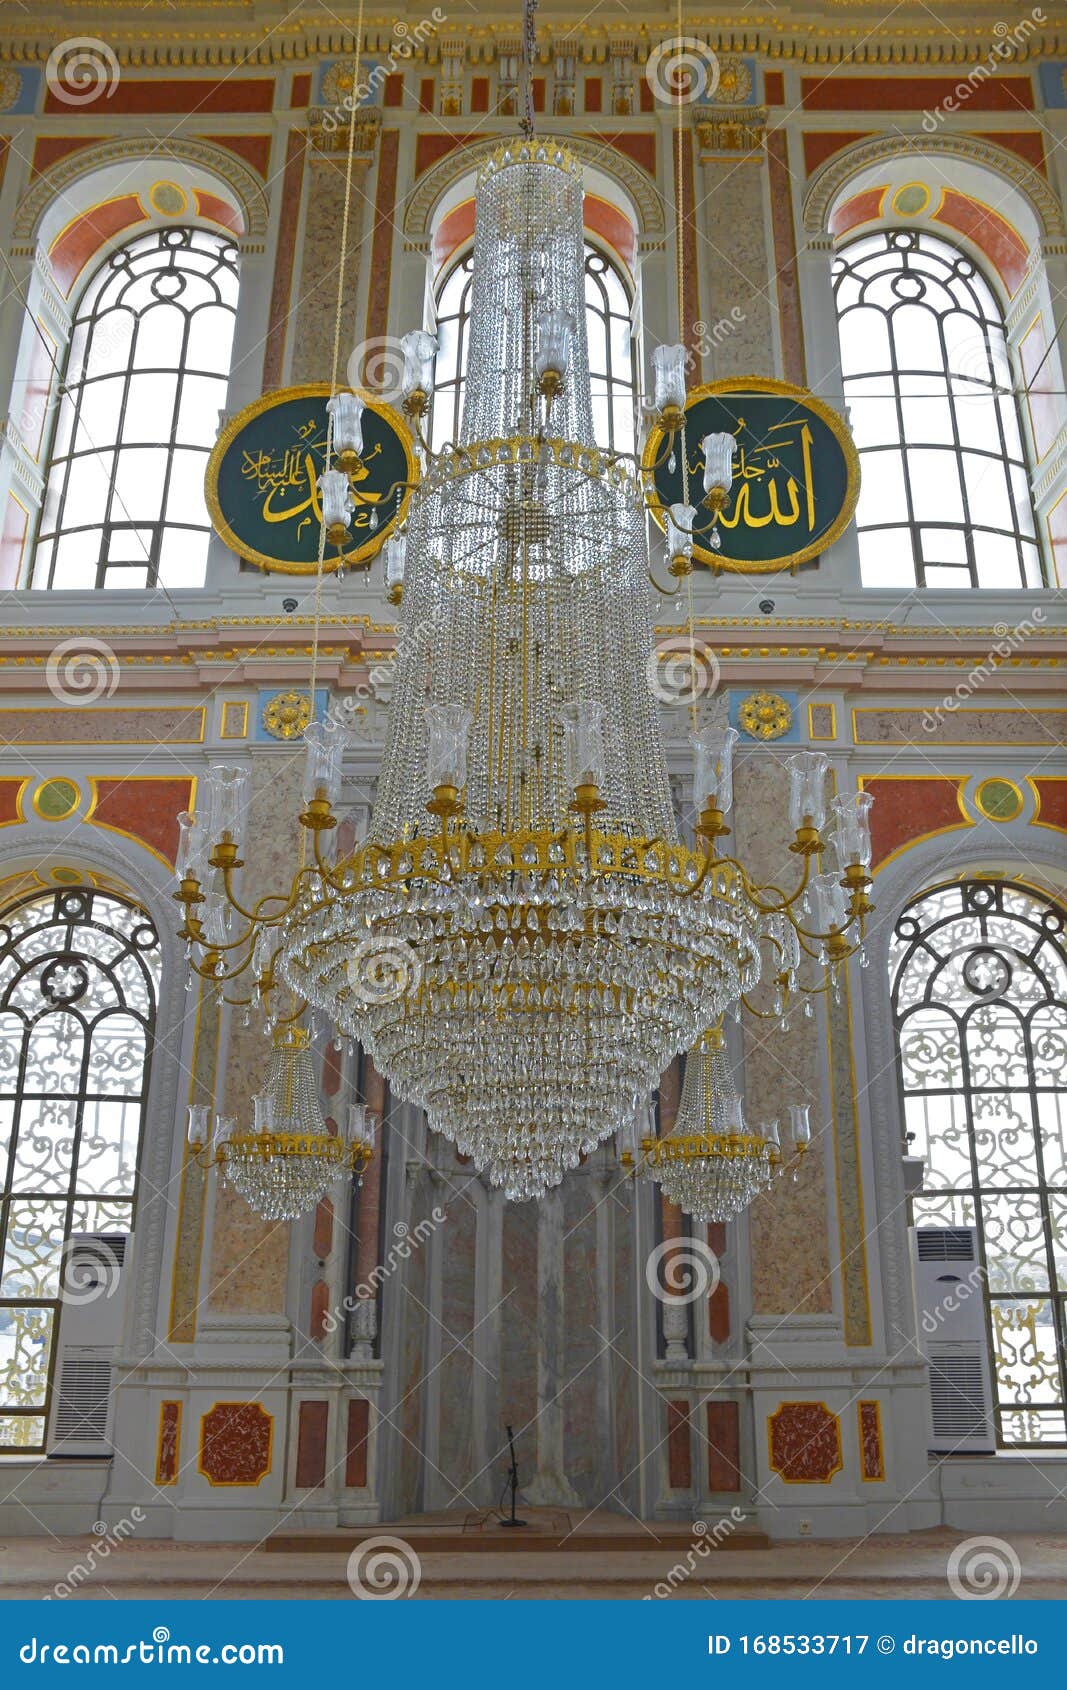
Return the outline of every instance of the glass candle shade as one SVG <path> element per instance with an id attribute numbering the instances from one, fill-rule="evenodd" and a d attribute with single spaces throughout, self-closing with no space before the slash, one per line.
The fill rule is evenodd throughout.
<path id="1" fill-rule="evenodd" d="M 555 371 L 561 378 L 565 377 L 570 363 L 572 343 L 575 327 L 575 320 L 571 313 L 561 308 L 551 308 L 541 313 L 537 320 L 537 350 L 535 358 L 535 372 L 539 379 L 548 371 Z"/>
<path id="2" fill-rule="evenodd" d="M 401 338 L 401 346 L 404 362 L 401 386 L 402 396 L 406 400 L 416 392 L 428 393 L 432 390 L 434 357 L 437 351 L 437 343 L 434 336 L 423 330 L 413 330 Z"/>
<path id="3" fill-rule="evenodd" d="M 321 795 L 333 806 L 338 801 L 341 788 L 343 755 L 347 739 L 346 730 L 331 717 L 321 722 L 312 722 L 303 730 L 306 755 L 302 793 L 306 805 Z"/>
<path id="4" fill-rule="evenodd" d="M 659 345 L 652 352 L 652 361 L 654 376 L 654 405 L 659 412 L 672 409 L 684 411 L 686 396 L 686 371 L 687 349 L 683 344 Z"/>
<path id="5" fill-rule="evenodd" d="M 870 867 L 872 851 L 870 829 L 870 811 L 873 804 L 873 794 L 861 789 L 852 794 L 837 797 L 831 802 L 835 823 L 832 840 L 842 875 L 854 863 L 866 869 Z"/>
<path id="6" fill-rule="evenodd" d="M 717 488 L 728 493 L 733 481 L 733 461 L 736 450 L 736 440 L 732 434 L 712 432 L 702 437 L 701 448 L 704 458 L 703 483 L 705 494 Z"/>
<path id="7" fill-rule="evenodd" d="M 739 737 L 738 731 L 731 727 L 710 727 L 690 736 L 695 755 L 694 784 L 694 802 L 698 813 L 709 807 L 716 808 L 725 814 L 732 805 L 732 768 L 733 748 Z"/>
<path id="8" fill-rule="evenodd" d="M 604 706 L 598 701 L 575 701 L 565 708 L 562 716 L 565 738 L 565 755 L 568 784 L 573 788 L 589 785 L 603 786 L 605 773 L 603 731 Z"/>
<path id="9" fill-rule="evenodd" d="M 427 729 L 427 783 L 432 790 L 442 785 L 461 789 L 466 785 L 468 738 L 472 717 L 469 709 L 462 704 L 428 705 L 425 713 Z"/>
<path id="10" fill-rule="evenodd" d="M 802 752 L 791 756 L 787 761 L 790 783 L 789 806 L 789 822 L 794 831 L 804 826 L 821 829 L 826 819 L 826 779 L 829 763 L 827 756 L 820 752 Z"/>
<path id="11" fill-rule="evenodd" d="M 336 454 L 350 454 L 360 458 L 363 451 L 363 430 L 362 423 L 365 401 L 361 396 L 350 392 L 340 392 L 333 395 L 327 403 L 327 410 L 332 419 L 332 447 Z"/>

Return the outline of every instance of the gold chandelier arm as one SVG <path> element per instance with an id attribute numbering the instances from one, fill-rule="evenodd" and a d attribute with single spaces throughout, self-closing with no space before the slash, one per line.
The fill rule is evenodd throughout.
<path id="1" fill-rule="evenodd" d="M 673 587 L 662 587 L 656 579 L 650 567 L 647 572 L 649 581 L 660 595 L 667 598 L 676 597 L 681 587 L 681 582 L 677 579 Z"/>

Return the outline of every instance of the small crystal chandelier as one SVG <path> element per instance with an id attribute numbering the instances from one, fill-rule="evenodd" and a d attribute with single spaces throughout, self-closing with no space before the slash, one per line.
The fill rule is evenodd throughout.
<path id="1" fill-rule="evenodd" d="M 321 1107 L 308 1036 L 303 1029 L 288 1027 L 276 1031 L 264 1090 L 253 1097 L 253 1122 L 250 1129 L 240 1130 L 234 1117 L 218 1116 L 208 1147 L 209 1109 L 207 1105 L 190 1105 L 188 1138 L 191 1152 L 206 1166 L 217 1165 L 228 1182 L 257 1214 L 272 1220 L 292 1220 L 314 1208 L 343 1173 L 354 1173 L 360 1178 L 373 1153 L 374 1127 L 365 1105 L 349 1105 L 345 1136 L 329 1132 Z"/>
<path id="2" fill-rule="evenodd" d="M 646 1131 L 636 1144 L 637 1133 L 632 1126 L 621 1157 L 623 1165 L 658 1182 L 668 1200 L 699 1222 L 725 1222 L 743 1211 L 786 1170 L 795 1173 L 810 1141 L 809 1109 L 805 1104 L 788 1106 L 794 1154 L 789 1162 L 784 1161 L 778 1120 L 770 1120 L 751 1130 L 744 1121 L 742 1103 L 735 1090 L 725 1056 L 722 1026 L 707 1030 L 688 1054 L 678 1115 L 670 1133 L 660 1138 Z"/>

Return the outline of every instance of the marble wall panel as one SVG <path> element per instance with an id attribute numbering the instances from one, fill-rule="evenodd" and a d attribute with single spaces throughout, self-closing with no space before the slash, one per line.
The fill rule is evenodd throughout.
<path id="1" fill-rule="evenodd" d="M 744 1029 L 744 1095 L 746 1119 L 753 1123 L 783 1115 L 788 1102 L 808 1103 L 812 1107 L 813 1145 L 800 1168 L 798 1181 L 779 1181 L 750 1211 L 752 1307 L 754 1313 L 829 1312 L 832 1307 L 831 1253 L 827 1227 L 827 1194 L 821 1145 L 823 1133 L 831 1128 L 824 1118 L 819 1080 L 819 1022 L 806 1022 L 797 1015 L 787 1035 L 771 1029 L 771 1024 L 746 1015 Z M 799 863 L 789 853 L 785 828 L 789 783 L 783 759 L 762 752 L 740 760 L 736 771 L 733 822 L 737 850 L 755 875 L 789 888 L 796 881 Z"/>
<path id="2" fill-rule="evenodd" d="M 339 237 L 343 214 L 346 178 L 344 157 L 311 153 L 306 183 L 307 204 L 296 298 L 291 302 L 289 331 L 292 345 L 290 380 L 294 384 L 329 381 L 332 369 L 334 329 L 340 264 Z M 345 266 L 340 347 L 341 374 L 344 378 L 344 362 L 357 340 L 355 310 L 359 277 L 364 198 L 367 188 L 366 160 L 353 161 L 353 191 L 348 258 Z"/>
<path id="3" fill-rule="evenodd" d="M 266 1222 L 252 1212 L 221 1178 L 217 1182 L 209 1303 L 213 1312 L 279 1313 L 285 1310 L 289 1230 L 287 1224 Z M 298 857 L 298 825 L 295 818 L 299 808 L 303 753 L 280 754 L 266 749 L 253 754 L 247 832 L 256 842 L 256 850 L 248 852 L 241 884 L 242 901 L 247 903 L 269 892 L 279 892 L 289 886 Z M 255 1024 L 245 1029 L 231 1014 L 226 1066 L 218 1087 L 220 1111 L 247 1120 L 252 1096 L 261 1088 L 269 1058 L 269 1044 Z"/>
<path id="4" fill-rule="evenodd" d="M 770 294 L 771 280 L 764 230 L 765 171 L 757 162 L 720 158 L 707 160 L 702 167 L 702 190 L 706 201 L 699 256 L 703 284 L 705 341 L 709 346 L 704 362 L 704 379 L 708 381 L 774 371 L 774 347 Z"/>
<path id="5" fill-rule="evenodd" d="M 477 1215 L 473 1202 L 460 1200 L 449 1203 L 446 1247 L 441 1254 L 440 1340 L 442 1359 L 439 1369 L 440 1409 L 438 1484 L 452 1488 L 445 1505 L 470 1505 L 469 1483 L 474 1472 L 473 1423 L 470 1406 L 476 1368 L 473 1354 L 477 1316 L 475 1298 L 475 1266 Z"/>
<path id="6" fill-rule="evenodd" d="M 607 1428 L 601 1421 L 598 1400 L 598 1357 L 604 1345 L 597 1331 L 610 1337 L 597 1308 L 597 1206 L 601 1192 L 601 1181 L 576 1171 L 564 1183 L 564 1399 L 564 1450 L 567 1477 L 584 1501 L 595 1507 L 602 1499 L 597 1490 L 602 1451 Z"/>
<path id="7" fill-rule="evenodd" d="M 538 1303 L 537 1292 L 537 1207 L 536 1203 L 507 1204 L 503 1217 L 503 1258 L 501 1288 L 501 1369 L 499 1391 L 501 1422 L 515 1427 L 520 1476 L 530 1481 L 537 1465 L 536 1417 L 537 1406 Z"/>
<path id="8" fill-rule="evenodd" d="M 429 1250 L 413 1250 L 405 1263 L 398 1288 L 387 1304 L 394 1326 L 383 1333 L 383 1344 L 399 1344 L 397 1399 L 389 1412 L 399 1431 L 391 1437 L 392 1462 L 396 1475 L 396 1512 L 401 1515 L 419 1510 L 423 1505 L 422 1457 L 424 1413 L 424 1385 L 430 1326 L 429 1308 Z M 406 1219 L 411 1232 L 417 1232 L 423 1223 L 429 1225 L 436 1194 L 425 1170 L 418 1171 L 409 1186 Z M 402 1165 L 402 1144 L 396 1157 Z"/>

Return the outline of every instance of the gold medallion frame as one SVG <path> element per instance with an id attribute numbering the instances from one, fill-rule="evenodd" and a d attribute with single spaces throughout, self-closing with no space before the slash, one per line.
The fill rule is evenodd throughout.
<path id="1" fill-rule="evenodd" d="M 697 387 L 687 394 L 685 411 L 705 397 L 748 391 L 757 394 L 774 394 L 798 400 L 825 423 L 841 447 L 847 466 L 846 488 L 841 511 L 824 533 L 812 544 L 776 559 L 755 561 L 732 558 L 695 543 L 692 557 L 714 570 L 750 574 L 765 574 L 787 569 L 794 572 L 798 566 L 828 549 L 846 529 L 853 518 L 859 494 L 861 473 L 859 455 L 851 435 L 841 416 L 808 390 L 776 379 L 756 376 L 744 376 L 724 379 Z M 652 427 L 642 457 L 642 467 L 648 475 L 652 516 L 662 530 L 665 526 L 652 470 L 664 442 L 665 431 L 659 427 Z"/>
<path id="2" fill-rule="evenodd" d="M 251 420 L 269 410 L 293 400 L 328 396 L 334 391 L 330 383 L 321 382 L 276 389 L 245 406 L 223 429 L 213 447 L 205 471 L 205 499 L 215 532 L 241 558 L 270 573 L 295 576 L 314 576 L 319 572 L 317 563 L 296 563 L 278 559 L 249 548 L 229 526 L 218 500 L 218 478 L 223 458 L 231 445 Z M 363 389 L 356 389 L 365 400 L 366 408 L 385 419 L 396 434 L 404 452 L 406 481 L 414 482 L 419 475 L 414 439 L 401 414 Z M 384 527 L 360 546 L 333 557 L 323 556 L 322 573 L 335 573 L 339 566 L 354 567 L 375 554 L 391 529 Z M 392 526 L 404 520 L 411 495 L 410 486 L 401 497 Z"/>

